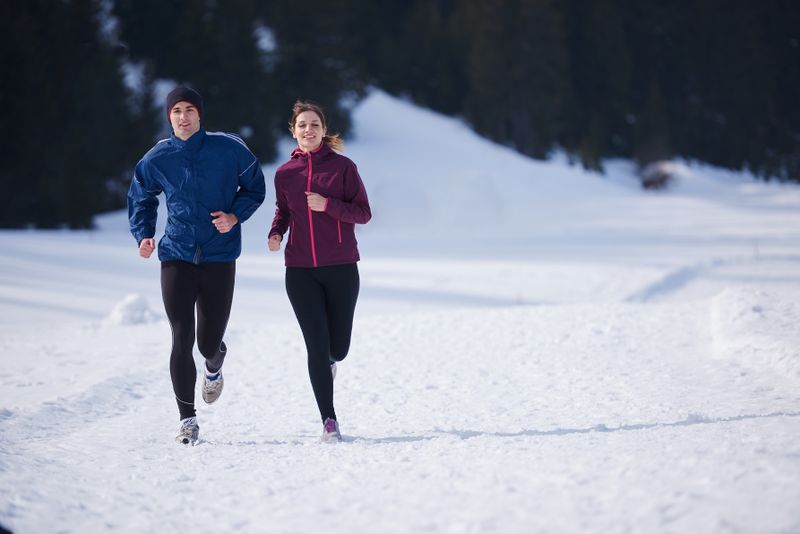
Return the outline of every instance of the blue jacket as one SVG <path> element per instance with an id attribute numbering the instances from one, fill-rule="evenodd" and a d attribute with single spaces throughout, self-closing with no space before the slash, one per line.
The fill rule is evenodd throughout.
<path id="1" fill-rule="evenodd" d="M 159 194 L 164 193 L 168 216 L 164 235 L 158 243 L 159 261 L 180 260 L 194 263 L 234 261 L 241 253 L 241 224 L 253 214 L 265 198 L 265 181 L 259 162 L 239 137 L 227 133 L 207 132 L 202 128 L 185 142 L 173 135 L 169 138 L 158 142 L 137 164 L 128 194 L 128 210 L 131 233 L 139 244 L 142 239 L 154 237 Z M 228 233 L 220 233 L 213 224 L 210 212 L 222 211 L 235 214 L 239 222 Z"/>

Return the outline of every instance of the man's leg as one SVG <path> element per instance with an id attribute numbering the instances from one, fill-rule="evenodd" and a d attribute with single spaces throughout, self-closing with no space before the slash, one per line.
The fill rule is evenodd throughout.
<path id="1" fill-rule="evenodd" d="M 205 357 L 207 369 L 213 373 L 219 370 L 222 366 L 226 352 L 226 348 L 222 342 L 229 318 L 232 304 L 235 278 L 235 262 L 225 262 L 223 263 L 206 263 L 198 266 L 201 274 L 197 302 L 197 339 L 199 352 Z"/>
<path id="2" fill-rule="evenodd" d="M 185 262 L 177 261 L 169 261 L 161 263 L 161 278 L 162 296 L 166 312 L 172 331 L 172 348 L 170 358 L 170 370 L 173 387 L 181 418 L 195 417 L 194 394 L 196 378 L 196 369 L 192 355 L 195 338 L 194 308 L 197 297 L 197 287 L 193 265 Z"/>

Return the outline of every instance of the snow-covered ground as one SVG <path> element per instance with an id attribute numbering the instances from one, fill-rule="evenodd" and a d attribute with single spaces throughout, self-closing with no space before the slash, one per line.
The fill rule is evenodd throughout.
<path id="1" fill-rule="evenodd" d="M 273 212 L 274 194 L 247 224 L 227 342 L 226 389 L 218 404 L 198 407 L 202 442 L 190 449 L 173 443 L 179 422 L 169 383 L 170 330 L 161 307 L 157 261 L 139 259 L 123 212 L 103 215 L 94 232 L 2 231 L 0 241 L 0 524 L 16 532 L 425 532 L 800 532 L 800 341 L 800 187 L 755 181 L 747 175 L 684 163 L 673 190 L 646 194 L 636 186 L 629 161 L 609 161 L 607 176 L 588 173 L 559 158 L 539 163 L 477 138 L 462 124 L 375 92 L 356 109 L 357 138 L 347 147 L 369 190 L 374 220 L 359 230 L 362 286 L 351 352 L 336 378 L 336 403 L 345 443 L 319 444 L 320 423 L 306 373 L 304 345 L 283 288 L 282 254 L 267 254 L 264 240 Z M 269 183 L 277 162 L 263 166 Z"/>

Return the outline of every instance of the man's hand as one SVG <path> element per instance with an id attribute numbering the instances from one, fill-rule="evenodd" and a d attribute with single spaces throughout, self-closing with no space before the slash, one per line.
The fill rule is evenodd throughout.
<path id="1" fill-rule="evenodd" d="M 238 223 L 238 219 L 236 215 L 227 213 L 221 211 L 211 212 L 211 216 L 215 217 L 212 221 L 216 228 L 220 233 L 227 233 L 232 229 L 234 225 Z"/>
<path id="2" fill-rule="evenodd" d="M 145 238 L 141 240 L 139 247 L 139 255 L 144 258 L 149 258 L 155 249 L 155 238 Z"/>

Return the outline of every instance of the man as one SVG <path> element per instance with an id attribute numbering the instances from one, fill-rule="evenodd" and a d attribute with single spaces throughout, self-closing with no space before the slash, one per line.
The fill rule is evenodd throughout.
<path id="1" fill-rule="evenodd" d="M 170 92 L 166 100 L 166 111 L 173 130 L 170 138 L 159 141 L 137 164 L 128 195 L 130 229 L 139 246 L 139 256 L 149 258 L 156 247 L 154 238 L 159 194 L 165 194 L 167 213 L 165 233 L 158 243 L 158 256 L 161 263 L 161 282 L 163 302 L 172 330 L 172 349 L 170 359 L 170 372 L 182 425 L 175 441 L 192 446 L 197 442 L 199 430 L 194 403 L 196 369 L 192 354 L 196 334 L 198 349 L 205 361 L 202 397 L 207 404 L 219 399 L 224 383 L 221 371 L 227 349 L 223 339 L 231 308 L 235 275 L 235 261 L 241 251 L 241 224 L 250 217 L 265 199 L 265 182 L 259 162 L 239 137 L 230 134 L 205 131 L 202 124 L 204 110 L 202 96 L 192 88 L 181 86 Z"/>

